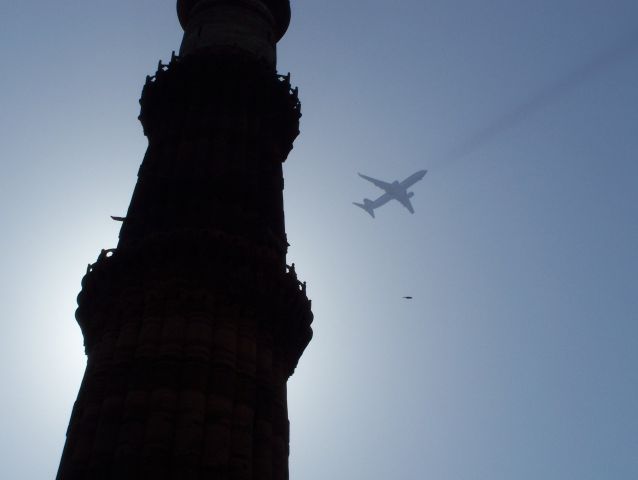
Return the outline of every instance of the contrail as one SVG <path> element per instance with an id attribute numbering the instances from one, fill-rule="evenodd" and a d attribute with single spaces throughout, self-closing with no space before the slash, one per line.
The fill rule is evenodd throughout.
<path id="1" fill-rule="evenodd" d="M 464 157 L 472 153 L 505 131 L 518 125 L 531 115 L 556 101 L 561 97 L 599 73 L 622 61 L 632 54 L 638 46 L 638 31 L 635 31 L 630 37 L 599 54 L 591 60 L 570 72 L 566 75 L 542 89 L 512 110 L 503 115 L 484 128 L 480 129 L 465 141 L 456 146 L 444 158 L 443 163 L 448 164 L 453 161 Z"/>

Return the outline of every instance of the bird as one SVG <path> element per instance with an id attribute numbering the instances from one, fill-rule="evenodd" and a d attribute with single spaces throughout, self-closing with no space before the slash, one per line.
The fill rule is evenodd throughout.
<path id="1" fill-rule="evenodd" d="M 401 298 L 406 299 L 410 300 L 414 298 L 411 296 L 404 296 Z"/>
<path id="2" fill-rule="evenodd" d="M 111 215 L 111 219 L 115 221 L 122 222 L 126 219 L 126 217 L 112 216 Z"/>

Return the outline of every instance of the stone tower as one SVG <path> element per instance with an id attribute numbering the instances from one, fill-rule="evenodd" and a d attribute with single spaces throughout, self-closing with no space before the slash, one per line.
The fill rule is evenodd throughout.
<path id="1" fill-rule="evenodd" d="M 178 0 L 178 16 L 185 33 L 179 54 L 146 80 L 142 95 L 140 119 L 149 142 L 117 248 L 102 252 L 83 278 L 76 316 L 83 333 L 88 364 L 71 417 L 57 478 L 62 480 L 129 479 L 288 479 L 289 427 L 285 386 L 312 335 L 310 302 L 293 268 L 286 265 L 287 240 L 284 227 L 282 166 L 298 133 L 300 103 L 287 77 L 276 73 L 276 44 L 286 31 L 290 18 L 289 0 Z"/>

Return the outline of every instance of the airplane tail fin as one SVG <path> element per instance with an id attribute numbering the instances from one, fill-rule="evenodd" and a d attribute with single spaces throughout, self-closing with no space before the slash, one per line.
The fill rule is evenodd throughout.
<path id="1" fill-rule="evenodd" d="M 355 202 L 353 202 L 353 204 L 361 208 L 367 212 L 373 218 L 375 218 L 373 203 L 372 201 L 368 199 L 363 199 L 363 204 Z"/>

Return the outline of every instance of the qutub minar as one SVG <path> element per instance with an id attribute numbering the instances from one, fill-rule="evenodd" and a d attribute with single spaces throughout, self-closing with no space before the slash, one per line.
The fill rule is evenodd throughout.
<path id="1" fill-rule="evenodd" d="M 177 13 L 185 32 L 180 52 L 148 78 L 142 92 L 140 118 L 149 144 L 116 249 L 102 252 L 83 278 L 76 316 L 83 333 L 87 359 L 86 371 L 73 409 L 57 478 L 62 480 L 129 479 L 288 479 L 289 432 L 286 385 L 312 335 L 310 302 L 293 268 L 286 265 L 287 241 L 284 227 L 282 166 L 299 132 L 300 104 L 288 77 L 276 74 L 276 43 L 284 35 L 290 20 L 289 0 L 178 0 Z"/>

